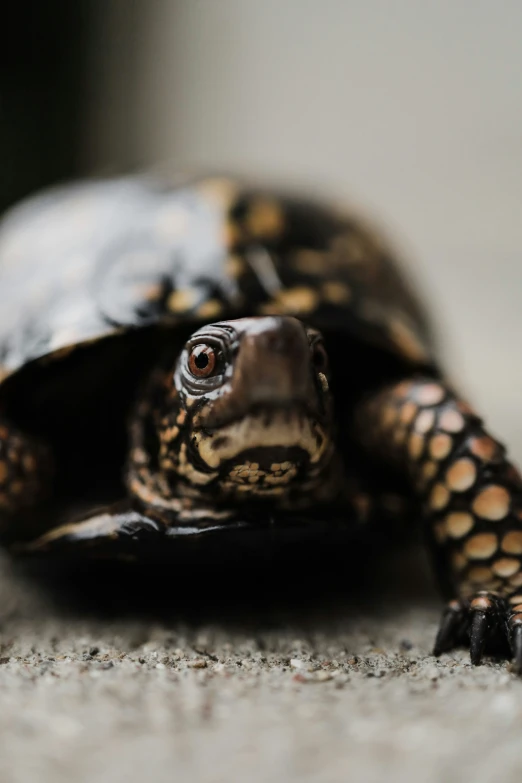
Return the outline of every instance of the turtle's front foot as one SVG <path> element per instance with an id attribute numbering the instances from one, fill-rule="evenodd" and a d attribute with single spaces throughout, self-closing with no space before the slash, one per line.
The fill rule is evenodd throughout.
<path id="1" fill-rule="evenodd" d="M 522 595 L 519 591 L 508 598 L 503 598 L 494 593 L 486 591 L 480 591 L 468 599 L 456 599 L 449 602 L 443 612 L 434 647 L 434 655 L 438 656 L 443 653 L 462 643 L 469 643 L 471 660 L 474 665 L 480 665 L 484 651 L 503 640 L 507 640 L 512 656 L 512 670 L 518 674 L 522 674 Z"/>

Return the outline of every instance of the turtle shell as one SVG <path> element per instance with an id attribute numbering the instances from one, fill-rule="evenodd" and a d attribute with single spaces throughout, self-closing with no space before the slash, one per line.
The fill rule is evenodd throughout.
<path id="1" fill-rule="evenodd" d="M 322 329 L 334 329 L 385 349 L 413 366 L 433 365 L 431 334 L 422 311 L 382 240 L 358 220 L 327 205 L 243 186 L 232 180 L 215 178 L 175 184 L 150 176 L 134 176 L 108 180 L 92 181 L 56 188 L 29 199 L 9 211 L 0 225 L 0 379 L 4 379 L 32 361 L 50 356 L 61 357 L 74 347 L 111 335 L 153 324 L 170 325 L 215 321 L 256 314 L 292 314 Z"/>

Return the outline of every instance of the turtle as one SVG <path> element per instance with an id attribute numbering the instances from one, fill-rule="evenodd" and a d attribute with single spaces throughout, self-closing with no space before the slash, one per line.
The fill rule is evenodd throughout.
<path id="1" fill-rule="evenodd" d="M 481 663 L 484 651 L 497 637 L 509 642 L 515 671 L 522 672 L 522 478 L 501 444 L 485 430 L 480 416 L 449 380 L 441 364 L 427 311 L 384 235 L 356 213 L 327 199 L 217 175 L 186 177 L 144 172 L 58 184 L 11 207 L 0 223 L 0 530 L 3 543 L 14 552 L 112 557 L 164 553 L 178 542 L 233 534 L 231 546 L 249 531 L 312 530 L 315 523 L 372 536 L 380 523 L 424 532 L 446 602 L 434 647 L 436 656 L 465 641 L 473 664 Z"/>

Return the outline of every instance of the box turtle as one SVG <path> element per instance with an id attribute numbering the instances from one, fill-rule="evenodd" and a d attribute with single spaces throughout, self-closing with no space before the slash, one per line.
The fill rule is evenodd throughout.
<path id="1" fill-rule="evenodd" d="M 516 670 L 522 670 L 522 486 L 520 473 L 506 457 L 505 450 L 484 428 L 481 418 L 448 382 L 437 360 L 425 315 L 382 239 L 355 217 L 334 206 L 218 178 L 173 181 L 154 174 L 65 185 L 32 197 L 9 211 L 0 226 L 0 528 L 4 544 L 19 552 L 84 552 L 106 556 L 164 553 L 182 537 L 197 539 L 233 531 L 238 540 L 245 530 L 309 529 L 315 522 L 371 532 L 377 524 L 422 526 L 448 601 L 435 644 L 435 655 L 466 639 L 475 664 L 495 638 L 508 639 Z"/>

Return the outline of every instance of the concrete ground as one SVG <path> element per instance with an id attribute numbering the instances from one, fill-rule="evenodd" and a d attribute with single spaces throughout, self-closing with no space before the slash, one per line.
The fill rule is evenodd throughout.
<path id="1" fill-rule="evenodd" d="M 380 579 L 366 578 L 374 566 L 362 566 L 363 589 L 358 591 L 340 575 L 329 580 L 317 562 L 291 574 L 286 567 L 206 571 L 196 565 L 153 574 L 130 569 L 121 573 L 96 564 L 74 570 L 74 578 L 22 571 L 8 560 L 2 561 L 0 655 L 0 780 L 4 783 L 85 781 L 139 783 L 143 781 L 381 781 L 403 783 L 520 781 L 522 773 L 522 684 L 501 660 L 473 669 L 463 649 L 436 660 L 430 653 L 440 607 L 429 579 L 424 578 L 425 562 L 415 553 L 380 565 Z"/>

